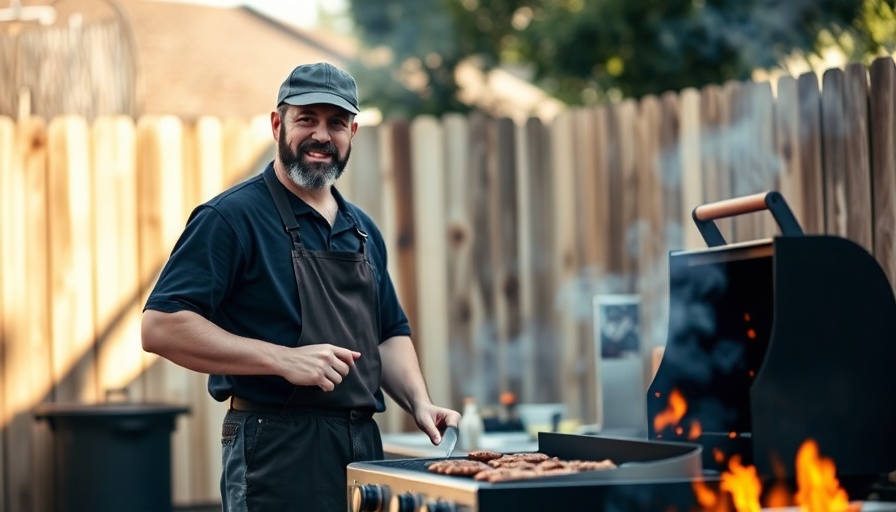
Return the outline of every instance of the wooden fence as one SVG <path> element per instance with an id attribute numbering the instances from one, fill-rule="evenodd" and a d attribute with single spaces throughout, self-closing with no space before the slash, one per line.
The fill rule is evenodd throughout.
<path id="1" fill-rule="evenodd" d="M 345 195 L 373 215 L 387 238 L 392 273 L 412 325 L 433 400 L 459 408 L 464 396 L 495 404 L 501 391 L 513 391 L 526 402 L 564 401 L 574 416 L 588 422 L 599 419 L 590 300 L 596 293 L 637 293 L 642 297 L 645 379 L 649 379 L 649 350 L 665 343 L 668 251 L 704 247 L 689 217 L 693 206 L 775 188 L 782 192 L 807 233 L 832 233 L 855 240 L 878 258 L 892 282 L 896 282 L 896 149 L 896 67 L 888 59 L 767 83 L 731 82 L 594 108 L 572 109 L 549 122 L 453 115 L 392 122 L 359 130 L 350 167 L 339 186 Z M 0 119 L 0 506 L 12 512 L 49 510 L 52 505 L 52 432 L 32 416 L 36 405 L 49 402 L 101 403 L 109 390 L 127 389 L 130 399 L 189 405 L 190 413 L 179 418 L 173 439 L 174 495 L 176 503 L 215 501 L 218 495 L 219 427 L 224 408 L 207 397 L 204 377 L 150 356 L 139 349 L 140 308 L 193 206 L 233 183 L 260 171 L 270 153 L 270 132 L 266 116 L 246 122 L 205 118 L 189 125 L 175 118 L 100 117 L 91 123 L 74 117 Z M 767 212 L 719 222 L 728 240 L 739 241 L 772 236 L 777 232 Z M 380 419 L 384 431 L 406 430 L 408 423 L 394 408 Z"/>

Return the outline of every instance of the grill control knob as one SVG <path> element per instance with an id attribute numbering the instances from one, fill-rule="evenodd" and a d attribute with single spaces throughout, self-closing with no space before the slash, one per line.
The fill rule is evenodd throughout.
<path id="1" fill-rule="evenodd" d="M 457 508 L 454 503 L 449 501 L 437 500 L 429 500 L 420 506 L 420 507 L 418 512 L 457 512 Z"/>
<path id="2" fill-rule="evenodd" d="M 383 512 L 388 502 L 389 492 L 387 486 L 371 484 L 365 485 L 357 485 L 352 488 L 351 504 L 353 512 Z"/>
<path id="3" fill-rule="evenodd" d="M 417 512 L 418 508 L 421 504 L 423 500 L 419 495 L 408 493 L 392 496 L 389 507 L 389 512 Z"/>

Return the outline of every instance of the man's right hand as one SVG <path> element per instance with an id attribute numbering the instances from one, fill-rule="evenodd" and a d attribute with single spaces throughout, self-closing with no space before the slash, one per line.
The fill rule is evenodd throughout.
<path id="1" fill-rule="evenodd" d="M 309 386 L 317 386 L 325 392 L 332 391 L 348 374 L 354 366 L 354 362 L 361 356 L 360 352 L 355 351 L 329 344 L 319 344 L 289 348 L 281 352 L 281 360 L 278 362 L 283 370 L 281 375 L 294 385 Z"/>

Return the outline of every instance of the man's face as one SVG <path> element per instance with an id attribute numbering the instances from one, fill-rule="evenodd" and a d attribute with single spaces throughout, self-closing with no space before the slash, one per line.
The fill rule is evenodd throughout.
<path id="1" fill-rule="evenodd" d="M 289 106 L 281 116 L 278 143 L 278 152 L 280 160 L 292 181 L 301 188 L 319 190 L 333 185 L 345 169 L 351 152 L 351 141 L 357 127 L 349 113 L 340 107 L 326 104 L 303 106 Z"/>

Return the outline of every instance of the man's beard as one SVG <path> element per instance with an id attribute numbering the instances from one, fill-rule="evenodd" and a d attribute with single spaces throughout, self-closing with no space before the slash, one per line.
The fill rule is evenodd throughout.
<path id="1" fill-rule="evenodd" d="M 279 157 L 291 180 L 299 187 L 312 190 L 320 190 L 333 185 L 342 174 L 347 164 L 351 151 L 351 145 L 347 151 L 344 158 L 340 159 L 338 150 L 331 142 L 325 143 L 319 143 L 309 140 L 301 143 L 295 152 L 289 147 L 286 141 L 285 131 L 281 124 L 281 132 L 278 144 Z M 332 163 L 320 162 L 307 162 L 303 160 L 303 156 L 306 151 L 326 153 L 333 156 Z"/>

